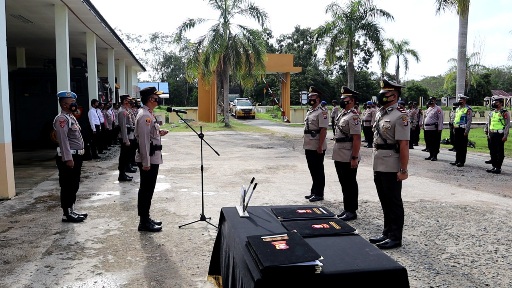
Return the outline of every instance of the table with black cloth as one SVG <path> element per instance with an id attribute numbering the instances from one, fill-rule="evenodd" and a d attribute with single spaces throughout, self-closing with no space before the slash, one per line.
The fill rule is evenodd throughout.
<path id="1" fill-rule="evenodd" d="M 247 287 L 367 287 L 375 285 L 381 287 L 409 287 L 408 277 L 406 269 L 359 235 L 333 236 L 308 238 L 304 238 L 324 259 L 320 260 L 323 264 L 321 273 L 302 275 L 264 278 L 246 246 L 247 236 L 287 232 L 270 208 L 279 207 L 312 207 L 310 206 L 260 206 L 247 208 L 250 218 L 241 218 L 235 207 L 223 207 L 220 212 L 218 233 L 213 248 L 208 275 L 211 280 L 215 280 L 225 288 L 234 287 L 238 288 Z"/>

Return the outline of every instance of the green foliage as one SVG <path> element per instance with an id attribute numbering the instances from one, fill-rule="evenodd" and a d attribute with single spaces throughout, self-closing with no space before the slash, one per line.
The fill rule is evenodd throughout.
<path id="1" fill-rule="evenodd" d="M 402 99 L 406 102 L 411 101 L 416 102 L 421 104 L 420 99 L 424 98 L 424 101 L 428 99 L 430 97 L 428 89 L 420 83 L 416 81 L 408 81 L 405 89 L 403 89 L 402 95 Z"/>

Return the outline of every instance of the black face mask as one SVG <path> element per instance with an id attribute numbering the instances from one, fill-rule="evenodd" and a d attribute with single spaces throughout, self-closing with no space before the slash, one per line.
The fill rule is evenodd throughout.
<path id="1" fill-rule="evenodd" d="M 498 103 L 492 103 L 491 107 L 496 109 L 497 107 L 498 109 Z"/>
<path id="2" fill-rule="evenodd" d="M 462 101 L 457 102 L 459 103 L 459 106 L 463 106 L 464 105 Z"/>
<path id="3" fill-rule="evenodd" d="M 71 103 L 69 105 L 69 110 L 74 113 L 75 112 L 76 112 L 78 108 L 78 104 L 75 102 Z"/>
<path id="4" fill-rule="evenodd" d="M 387 100 L 393 95 L 387 96 L 386 97 L 386 92 L 382 93 L 380 93 L 377 97 L 378 105 L 379 103 L 382 107 L 383 106 L 391 102 L 391 101 Z"/>
<path id="5" fill-rule="evenodd" d="M 346 102 L 342 100 L 341 102 L 340 100 L 339 106 L 340 104 L 340 108 L 345 109 L 346 107 L 349 103 L 350 102 Z"/>
<path id="6" fill-rule="evenodd" d="M 158 106 L 163 105 L 163 99 L 159 98 L 158 98 L 156 102 L 158 105 Z"/>
<path id="7" fill-rule="evenodd" d="M 308 103 L 310 106 L 314 106 L 317 102 L 316 99 L 309 99 Z"/>

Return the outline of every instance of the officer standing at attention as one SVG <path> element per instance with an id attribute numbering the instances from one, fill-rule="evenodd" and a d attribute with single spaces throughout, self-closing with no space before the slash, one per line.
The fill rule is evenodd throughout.
<path id="1" fill-rule="evenodd" d="M 336 127 L 337 131 L 333 151 L 332 158 L 334 162 L 339 181 L 342 187 L 344 210 L 338 216 L 341 220 L 348 221 L 357 219 L 358 199 L 358 184 L 356 179 L 359 160 L 359 153 L 361 145 L 361 126 L 359 113 L 354 107 L 356 100 L 355 98 L 359 93 L 343 86 L 341 90 L 342 95 L 340 103 L 341 110 L 336 122 Z"/>
<path id="2" fill-rule="evenodd" d="M 418 116 L 418 109 L 415 107 L 414 102 L 410 101 L 408 103 L 408 107 L 409 109 L 407 110 L 408 116 L 410 120 L 411 129 L 410 134 L 409 149 L 414 149 L 413 145 L 415 141 L 416 132 L 418 131 L 419 133 Z"/>
<path id="3" fill-rule="evenodd" d="M 332 102 L 333 108 L 331 114 L 331 123 L 333 134 L 333 138 L 330 139 L 333 140 L 334 140 L 334 136 L 336 135 L 336 125 L 335 121 L 339 113 L 338 101 L 337 100 L 333 100 Z"/>
<path id="4" fill-rule="evenodd" d="M 378 112 L 376 118 L 376 122 L 374 126 L 374 141 L 373 160 L 374 180 L 384 215 L 384 228 L 381 236 L 368 239 L 380 249 L 390 249 L 402 246 L 402 234 L 404 222 L 404 210 L 401 196 L 402 182 L 408 178 L 409 142 L 410 136 L 409 119 L 406 111 L 398 108 L 397 102 L 401 94 L 401 90 L 402 86 L 384 79 L 381 82 L 381 90 L 378 96 L 378 102 L 382 106 Z"/>
<path id="5" fill-rule="evenodd" d="M 101 124 L 100 119 L 96 111 L 97 106 L 98 108 L 99 101 L 96 99 L 91 99 L 91 107 L 88 112 L 88 117 L 92 133 L 91 132 L 91 136 L 90 147 L 93 160 L 94 159 L 98 159 L 102 158 L 97 154 L 103 152 L 101 146 L 100 140 Z"/>
<path id="6" fill-rule="evenodd" d="M 140 90 L 141 101 L 143 105 L 136 118 L 135 135 L 138 141 L 138 147 L 135 159 L 140 171 L 140 185 L 138 193 L 138 214 L 140 218 L 138 229 L 140 231 L 156 232 L 162 229 L 162 222 L 150 218 L 150 208 L 158 174 L 159 165 L 163 163 L 161 149 L 162 151 L 161 137 L 167 134 L 168 130 L 160 130 L 160 126 L 153 114 L 153 110 L 162 102 L 158 96 L 164 92 L 159 91 L 154 87 L 148 87 Z"/>
<path id="7" fill-rule="evenodd" d="M 366 140 L 367 144 L 365 147 L 369 148 L 373 148 L 373 136 L 372 127 L 375 121 L 376 110 L 373 106 L 373 102 L 369 101 L 366 103 L 367 107 L 363 113 L 363 131 L 364 137 Z"/>
<path id="8" fill-rule="evenodd" d="M 458 96 L 458 101 L 459 105 L 455 112 L 454 127 L 454 141 L 456 153 L 456 158 L 455 162 L 449 163 L 458 167 L 463 167 L 465 163 L 466 159 L 467 152 L 468 136 L 471 128 L 472 118 L 472 108 L 466 104 L 467 96 L 460 94 Z"/>
<path id="9" fill-rule="evenodd" d="M 487 173 L 501 174 L 501 169 L 504 158 L 504 145 L 507 140 L 510 126 L 510 114 L 507 110 L 503 109 L 504 102 L 504 98 L 500 97 L 493 97 L 492 108 L 495 109 L 488 114 L 487 126 L 485 130 L 489 140 L 489 149 L 490 149 L 492 169 L 486 169 Z"/>
<path id="10" fill-rule="evenodd" d="M 131 109 L 130 104 L 131 97 L 125 94 L 120 96 L 120 100 L 122 105 L 119 109 L 117 118 L 119 122 L 120 131 L 118 137 L 121 144 L 118 169 L 119 171 L 118 181 L 122 182 L 125 181 L 132 181 L 132 177 L 126 174 L 129 168 L 129 163 L 131 163 L 131 143 L 130 139 L 134 139 L 134 128 L 132 124 L 128 110 Z"/>
<path id="11" fill-rule="evenodd" d="M 454 102 L 452 105 L 452 110 L 450 110 L 449 115 L 449 124 L 450 134 L 449 139 L 452 146 L 453 147 L 447 150 L 451 151 L 455 151 L 454 140 L 454 125 L 455 115 L 455 111 L 459 105 L 458 102 Z"/>
<path id="12" fill-rule="evenodd" d="M 312 181 L 311 194 L 304 197 L 311 202 L 320 201 L 324 199 L 325 178 L 324 167 L 324 158 L 327 145 L 325 141 L 327 132 L 327 128 L 329 124 L 328 111 L 320 106 L 321 96 L 320 91 L 313 86 L 309 88 L 308 102 L 311 107 L 308 111 L 305 120 L 303 149 L 305 149 L 305 154 Z"/>
<path id="13" fill-rule="evenodd" d="M 424 133 L 426 145 L 426 147 L 431 155 L 428 157 L 424 160 L 437 161 L 437 156 L 439 152 L 440 148 L 441 134 L 442 133 L 444 117 L 442 109 L 436 105 L 436 98 L 432 96 L 428 102 L 429 107 L 426 112 L 424 122 Z"/>
<path id="14" fill-rule="evenodd" d="M 84 153 L 84 142 L 81 133 L 79 124 L 73 113 L 77 111 L 78 107 L 76 100 L 77 96 L 74 92 L 68 91 L 62 91 L 57 93 L 59 103 L 62 110 L 60 114 L 54 119 L 53 126 L 56 132 L 56 137 L 58 144 L 56 162 L 59 172 L 59 176 L 61 207 L 63 210 L 62 222 L 82 222 L 87 218 L 88 214 L 75 212 L 73 207 L 76 201 L 76 195 L 79 189 L 82 163 L 82 156 Z"/>

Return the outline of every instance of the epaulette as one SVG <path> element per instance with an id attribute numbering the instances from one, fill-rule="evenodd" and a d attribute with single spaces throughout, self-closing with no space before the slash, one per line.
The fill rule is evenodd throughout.
<path id="1" fill-rule="evenodd" d="M 359 111 L 353 108 L 351 110 L 352 113 L 359 115 L 360 114 Z"/>
<path id="2" fill-rule="evenodd" d="M 406 112 L 405 108 L 397 107 L 397 110 L 401 112 L 403 114 L 407 114 L 407 110 Z"/>
<path id="3" fill-rule="evenodd" d="M 320 109 L 323 111 L 327 111 L 327 108 L 325 107 L 320 106 Z"/>

